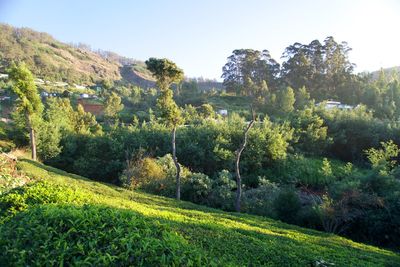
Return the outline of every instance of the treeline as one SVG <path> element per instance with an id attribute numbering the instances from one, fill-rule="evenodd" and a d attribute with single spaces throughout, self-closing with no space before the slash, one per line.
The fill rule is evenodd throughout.
<path id="1" fill-rule="evenodd" d="M 261 107 L 283 105 L 279 101 L 279 95 L 286 94 L 285 90 L 292 90 L 294 94 L 301 94 L 318 102 L 330 99 L 353 105 L 362 104 L 375 111 L 377 117 L 397 120 L 400 114 L 400 86 L 398 78 L 395 73 L 388 76 L 382 71 L 377 79 L 372 79 L 372 75 L 366 74 L 354 74 L 354 68 L 355 64 L 349 61 L 348 54 L 351 50 L 346 42 L 339 43 L 335 41 L 333 37 L 328 37 L 322 42 L 315 40 L 308 44 L 295 43 L 286 48 L 282 56 L 284 60 L 282 65 L 272 58 L 268 50 L 259 51 L 250 49 L 244 49 L 234 50 L 223 68 L 222 78 L 227 91 L 246 96 L 254 94 L 254 86 L 257 90 L 258 103 Z"/>

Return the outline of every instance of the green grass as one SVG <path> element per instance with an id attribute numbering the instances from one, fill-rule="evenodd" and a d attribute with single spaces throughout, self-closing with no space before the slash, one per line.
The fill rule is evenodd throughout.
<path id="1" fill-rule="evenodd" d="M 21 160 L 18 167 L 28 175 L 40 181 L 16 190 L 0 197 L 0 204 L 5 222 L 0 227 L 0 258 L 2 265 L 50 265 L 69 264 L 106 265 L 197 266 L 211 265 L 224 266 L 316 266 L 317 261 L 323 261 L 340 266 L 399 266 L 400 256 L 394 252 L 354 242 L 338 236 L 293 226 L 274 220 L 256 216 L 225 212 L 189 203 L 138 192 L 128 191 L 118 187 L 93 181 L 27 160 Z M 14 202 L 20 206 L 19 210 L 10 211 Z M 127 252 L 128 246 L 131 252 Z"/>

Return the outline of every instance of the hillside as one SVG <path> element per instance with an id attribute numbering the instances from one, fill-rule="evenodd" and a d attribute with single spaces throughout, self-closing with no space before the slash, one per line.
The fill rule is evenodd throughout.
<path id="1" fill-rule="evenodd" d="M 113 52 L 100 50 L 94 51 L 89 46 L 82 44 L 73 45 L 60 42 L 47 33 L 38 32 L 28 28 L 18 28 L 5 24 L 0 24 L 0 73 L 4 73 L 11 62 L 17 62 L 24 61 L 35 76 L 44 80 L 63 81 L 73 84 L 74 83 L 88 85 L 104 80 L 120 81 L 137 85 L 144 88 L 154 87 L 155 83 L 151 74 L 146 68 L 144 62 L 119 55 Z M 201 90 L 208 90 L 212 88 L 222 89 L 222 84 L 218 82 L 204 80 L 198 83 Z"/>
<path id="2" fill-rule="evenodd" d="M 89 50 L 71 46 L 58 41 L 48 34 L 34 31 L 28 28 L 16 28 L 4 24 L 0 24 L 0 34 L 2 37 L 0 40 L 0 53 L 1 71 L 4 72 L 4 69 L 12 62 L 24 61 L 36 76 L 45 79 L 82 83 L 90 83 L 97 80 L 106 79 L 116 80 L 120 79 L 119 69 L 122 65 L 115 61 L 108 60 Z"/>
<path id="3" fill-rule="evenodd" d="M 337 236 L 293 226 L 266 218 L 242 214 L 224 212 L 185 202 L 126 190 L 118 187 L 100 183 L 28 160 L 23 159 L 18 164 L 19 168 L 36 181 L 0 196 L 0 238 L 0 261 L 2 266 L 27 265 L 83 265 L 111 265 L 124 266 L 128 265 L 163 266 L 262 266 L 368 266 L 398 266 L 400 256 L 396 253 L 370 246 L 353 242 Z"/>

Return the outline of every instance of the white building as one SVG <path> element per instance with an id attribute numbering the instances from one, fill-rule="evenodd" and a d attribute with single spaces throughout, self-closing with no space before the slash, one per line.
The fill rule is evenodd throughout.
<path id="1" fill-rule="evenodd" d="M 228 115 L 228 111 L 225 109 L 221 109 L 217 111 L 217 114 L 224 116 L 227 116 Z"/>
<path id="2" fill-rule="evenodd" d="M 345 104 L 340 103 L 342 102 L 336 101 L 322 101 L 324 102 L 317 103 L 316 106 L 323 106 L 325 109 L 330 110 L 335 108 L 343 110 L 350 110 L 354 108 L 353 106 Z"/>

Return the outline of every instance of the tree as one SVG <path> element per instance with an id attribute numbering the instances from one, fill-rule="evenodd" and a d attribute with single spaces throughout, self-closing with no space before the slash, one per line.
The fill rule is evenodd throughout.
<path id="1" fill-rule="evenodd" d="M 381 142 L 382 149 L 371 148 L 365 151 L 365 153 L 373 168 L 383 174 L 388 174 L 395 166 L 397 162 L 395 159 L 398 155 L 400 151 L 399 147 L 391 140 L 387 142 Z"/>
<path id="2" fill-rule="evenodd" d="M 13 83 L 12 89 L 14 93 L 18 96 L 18 108 L 19 112 L 23 113 L 25 117 L 25 124 L 28 129 L 30 137 L 30 141 L 32 153 L 32 159 L 35 160 L 37 159 L 36 150 L 36 141 L 35 132 L 37 125 L 35 125 L 34 118 L 40 116 L 43 110 L 43 105 L 37 90 L 32 73 L 29 70 L 24 63 L 19 64 L 11 66 L 9 72 L 9 76 Z"/>
<path id="3" fill-rule="evenodd" d="M 249 123 L 245 129 L 243 139 L 243 141 L 238 149 L 235 153 L 236 154 L 235 165 L 236 183 L 237 187 L 235 203 L 235 210 L 238 212 L 242 211 L 241 210 L 241 203 L 242 189 L 242 185 L 240 171 L 240 161 L 241 155 L 245 148 L 247 144 L 248 136 L 248 134 L 253 125 L 255 121 L 255 114 L 253 108 L 252 110 L 252 119 Z"/>
<path id="4" fill-rule="evenodd" d="M 160 90 L 160 95 L 157 101 L 157 107 L 159 108 L 162 118 L 169 127 L 172 127 L 172 155 L 176 170 L 176 197 L 179 201 L 181 196 L 180 173 L 181 169 L 176 156 L 176 132 L 177 126 L 183 123 L 183 119 L 179 108 L 173 99 L 173 93 L 169 86 L 173 83 L 178 83 L 183 80 L 183 71 L 173 62 L 167 59 L 151 58 L 145 62 L 147 68 L 157 80 L 157 85 Z"/>
<path id="5" fill-rule="evenodd" d="M 237 189 L 236 193 L 235 206 L 235 210 L 240 213 L 241 209 L 242 184 L 240 170 L 240 161 L 242 153 L 247 145 L 248 139 L 248 135 L 250 130 L 253 126 L 256 119 L 255 114 L 254 107 L 257 102 L 257 99 L 264 93 L 262 90 L 266 84 L 263 80 L 260 85 L 261 86 L 257 86 L 250 77 L 246 77 L 244 85 L 245 85 L 246 91 L 251 100 L 250 109 L 251 109 L 252 119 L 248 124 L 244 131 L 243 137 L 243 141 L 235 152 L 236 157 L 235 162 L 235 169 Z"/>
<path id="6" fill-rule="evenodd" d="M 248 95 L 249 93 L 246 83 L 249 79 L 259 88 L 263 88 L 262 83 L 265 81 L 271 89 L 276 89 L 278 86 L 278 76 L 280 69 L 279 65 L 270 55 L 268 50 L 259 51 L 250 49 L 240 49 L 233 51 L 231 56 L 228 57 L 228 62 L 224 65 L 222 77 L 224 79 L 223 83 L 228 92 L 235 92 L 240 95 Z"/>
<path id="7" fill-rule="evenodd" d="M 121 102 L 121 98 L 114 92 L 113 92 L 107 96 L 105 104 L 104 115 L 105 116 L 107 120 L 115 120 L 117 116 L 117 113 L 121 111 L 122 110 L 124 106 Z"/>
<path id="8" fill-rule="evenodd" d="M 307 45 L 296 43 L 286 48 L 282 56 L 285 60 L 282 65 L 281 76 L 284 81 L 290 86 L 294 88 L 300 88 L 304 86 L 309 90 L 312 97 L 321 100 L 328 98 L 338 98 L 348 101 L 354 98 L 353 91 L 348 89 L 354 87 L 354 77 L 353 73 L 354 64 L 349 61 L 348 57 L 348 53 L 351 49 L 346 42 L 338 43 L 332 37 L 328 37 L 324 40 L 323 44 L 316 40 Z"/>
<path id="9" fill-rule="evenodd" d="M 209 104 L 202 104 L 199 108 L 199 113 L 201 114 L 203 118 L 207 119 L 208 118 L 213 118 L 215 114 L 213 107 Z"/>
<path id="10" fill-rule="evenodd" d="M 74 115 L 75 115 L 73 119 L 74 125 L 74 131 L 79 134 L 81 134 L 88 135 L 93 134 L 97 135 L 102 133 L 102 128 L 100 124 L 98 124 L 94 115 L 88 112 L 85 112 L 83 107 L 79 104 L 77 107 L 77 110 Z"/>
<path id="11" fill-rule="evenodd" d="M 296 109 L 303 109 L 310 105 L 312 102 L 310 98 L 310 95 L 306 88 L 306 87 L 302 86 L 296 93 L 296 97 L 295 104 Z"/>
<path id="12" fill-rule="evenodd" d="M 286 114 L 291 112 L 294 110 L 295 96 L 293 89 L 291 87 L 287 87 L 286 89 L 281 90 L 278 100 L 279 104 L 279 109 L 282 114 Z"/>

